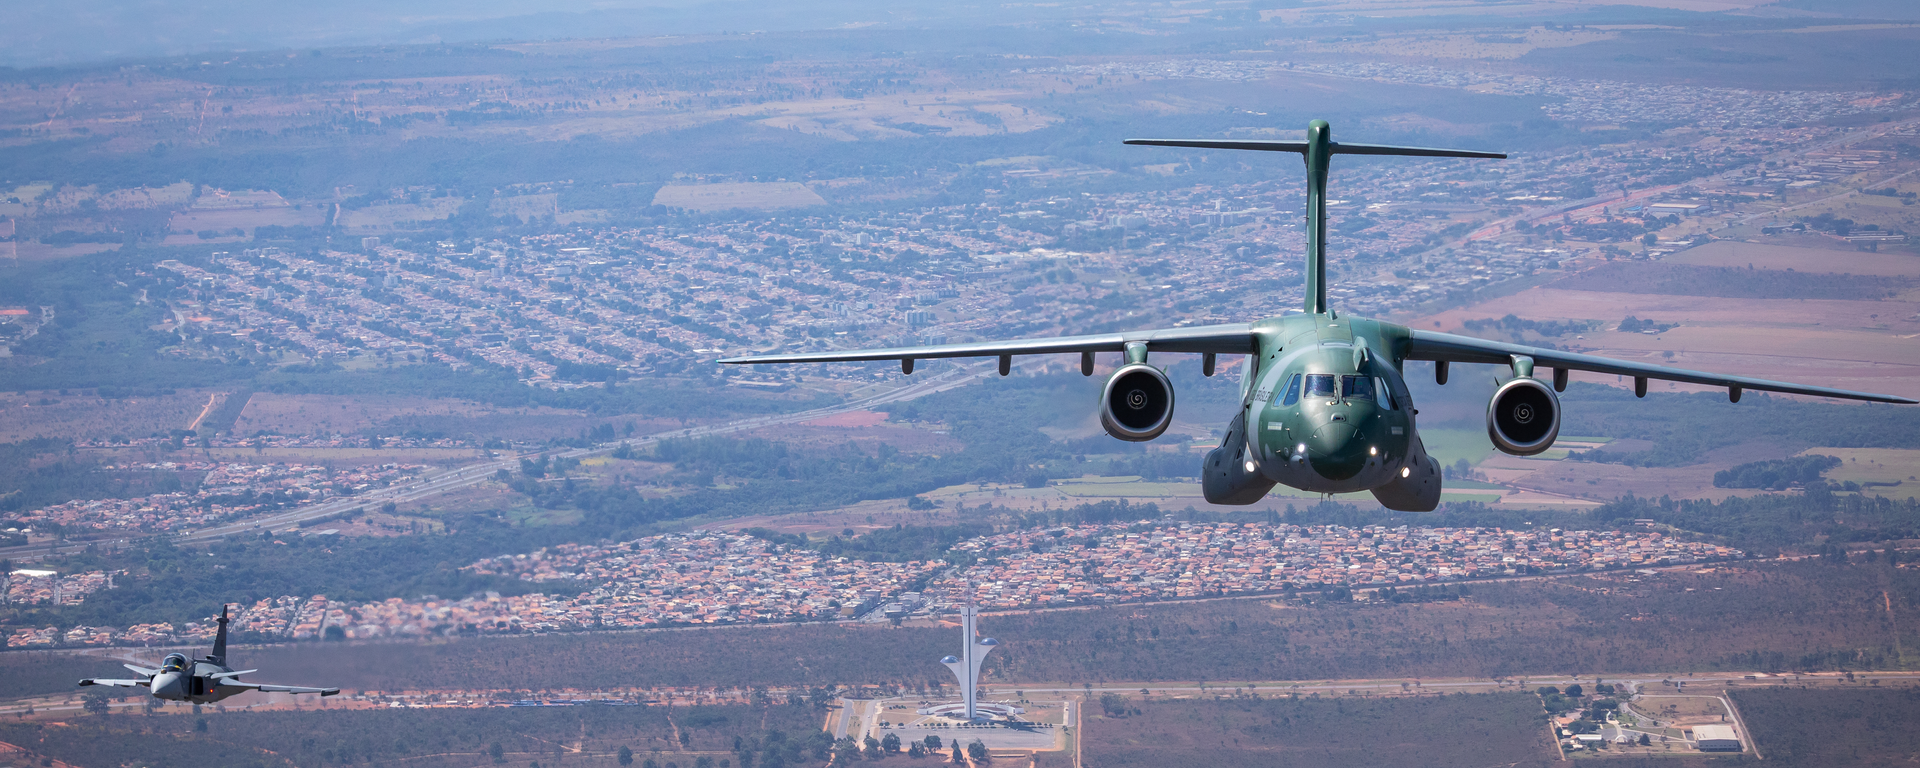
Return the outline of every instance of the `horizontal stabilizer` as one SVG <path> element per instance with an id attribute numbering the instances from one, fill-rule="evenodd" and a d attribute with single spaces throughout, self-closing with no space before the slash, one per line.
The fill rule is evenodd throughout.
<path id="1" fill-rule="evenodd" d="M 1304 154 L 1309 143 L 1302 141 L 1175 139 L 1130 139 L 1123 143 L 1130 145 L 1287 152 Z M 1505 159 L 1507 154 L 1481 151 L 1334 142 L 1329 145 L 1332 154 Z"/>

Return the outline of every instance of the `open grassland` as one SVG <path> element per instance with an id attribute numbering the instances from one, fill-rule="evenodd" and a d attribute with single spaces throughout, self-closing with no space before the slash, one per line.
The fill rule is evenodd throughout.
<path id="1" fill-rule="evenodd" d="M 1920 347 L 1907 338 L 1920 333 L 1920 303 L 1903 300 L 1861 301 L 1834 299 L 1757 299 L 1612 292 L 1541 287 L 1462 309 L 1450 310 L 1416 322 L 1415 326 L 1460 329 L 1465 320 L 1511 315 L 1534 320 L 1591 320 L 1603 323 L 1605 329 L 1555 341 L 1578 351 L 1661 365 L 1920 397 Z M 1612 330 L 1627 316 L 1679 325 L 1661 334 L 1623 333 Z M 1576 373 L 1573 379 L 1630 387 L 1630 379 Z M 1685 391 L 1696 387 L 1656 383 L 1656 391 Z"/>
<path id="2" fill-rule="evenodd" d="M 1879 563 L 1840 567 L 1809 562 L 1714 569 L 1709 573 L 1664 572 L 1656 578 L 1622 574 L 1474 585 L 1470 598 L 1423 603 L 1302 605 L 1272 598 L 992 614 L 983 619 L 984 631 L 1002 640 L 1002 649 L 987 661 L 988 684 L 1154 681 L 1266 681 L 1519 676 L 1534 674 L 1614 675 L 1641 672 L 1920 668 L 1920 637 L 1910 625 L 1887 623 L 1889 604 L 1899 616 L 1920 607 L 1920 572 Z M 893 683 L 915 688 L 951 680 L 934 661 L 950 652 L 951 631 L 937 628 L 807 625 L 361 644 L 329 643 L 236 650 L 236 661 L 286 679 L 323 680 L 350 690 L 555 690 L 672 686 L 797 686 Z M 0 695 L 60 693 L 70 681 L 26 675 L 0 675 Z"/>
<path id="3" fill-rule="evenodd" d="M 545 407 L 502 407 L 456 399 L 376 395 L 297 395 L 257 392 L 234 424 L 240 435 L 263 431 L 284 434 L 329 433 L 355 433 L 370 430 L 393 435 L 412 433 L 465 438 L 476 436 L 514 440 L 540 440 L 552 437 L 571 437 L 606 422 L 623 433 L 630 422 L 640 434 L 667 428 L 672 425 L 639 417 L 597 418 L 581 412 Z"/>
<path id="4" fill-rule="evenodd" d="M 826 201 L 806 185 L 796 182 L 738 182 L 695 185 L 669 185 L 661 187 L 654 198 L 654 204 L 701 211 L 739 209 L 773 209 L 825 205 Z"/>
<path id="5" fill-rule="evenodd" d="M 1284 765 L 1305 768 L 1351 768 L 1417 765 L 1434 767 L 1533 766 L 1544 768 L 1560 757 L 1549 737 L 1539 699 L 1527 693 L 1459 694 L 1428 698 L 1356 699 L 1304 699 L 1287 697 L 1171 700 L 1132 696 L 1120 707 L 1089 706 L 1085 718 L 1083 762 L 1091 768 L 1128 768 L 1139 766 L 1204 765 L 1222 768 Z"/>
<path id="6" fill-rule="evenodd" d="M 1838 457 L 1844 463 L 1823 475 L 1830 481 L 1861 483 L 1864 493 L 1898 499 L 1910 499 L 1920 495 L 1920 450 L 1904 449 L 1819 447 L 1806 450 L 1802 454 L 1820 454 Z"/>
<path id="7" fill-rule="evenodd" d="M 1738 688 L 1730 693 L 1766 761 L 1784 766 L 1836 768 L 1909 764 L 1920 755 L 1920 730 L 1912 726 L 1920 714 L 1920 689 L 1908 686 L 1882 688 L 1865 686 L 1838 688 Z"/>
<path id="8" fill-rule="evenodd" d="M 1668 263 L 1699 266 L 1782 271 L 1790 269 L 1800 272 L 1906 277 L 1920 277 L 1920 258 L 1906 253 L 1860 251 L 1847 244 L 1834 243 L 1832 249 L 1823 249 L 1751 242 L 1718 241 L 1684 251 L 1667 258 Z"/>
<path id="9" fill-rule="evenodd" d="M 75 766 L 145 765 L 154 768 L 348 765 L 362 763 L 455 768 L 502 763 L 514 765 L 542 764 L 614 768 L 619 748 L 628 747 L 638 759 L 691 768 L 698 758 L 735 760 L 734 740 L 777 730 L 797 743 L 820 729 L 824 714 L 813 707 L 781 703 L 767 706 L 723 705 L 680 707 L 612 706 L 394 709 L 330 700 L 321 708 L 309 701 L 310 711 L 211 712 L 196 717 L 174 707 L 159 715 L 76 716 L 64 721 L 32 720 L 0 724 L 0 741 Z M 498 743 L 501 757 L 489 754 Z"/>

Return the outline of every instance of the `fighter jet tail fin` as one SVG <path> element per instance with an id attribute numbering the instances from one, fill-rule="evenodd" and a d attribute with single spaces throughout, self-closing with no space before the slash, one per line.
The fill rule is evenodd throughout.
<path id="1" fill-rule="evenodd" d="M 228 619 L 228 606 L 223 603 L 221 616 L 217 619 L 218 627 L 216 636 L 212 649 L 207 658 L 212 663 L 222 666 L 226 665 L 228 631 L 229 617 Z"/>

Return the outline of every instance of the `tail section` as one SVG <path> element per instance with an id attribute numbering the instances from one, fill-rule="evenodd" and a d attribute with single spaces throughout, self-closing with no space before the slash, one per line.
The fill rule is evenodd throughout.
<path id="1" fill-rule="evenodd" d="M 1314 120 L 1309 123 L 1306 141 L 1175 140 L 1136 139 L 1123 142 L 1130 145 L 1288 152 L 1303 155 L 1307 172 L 1307 260 L 1304 310 L 1312 314 L 1327 313 L 1325 254 L 1326 212 L 1326 187 L 1331 156 L 1340 154 L 1505 159 L 1505 153 L 1385 145 L 1336 143 L 1331 140 L 1330 124 L 1323 120 Z"/>
<path id="2" fill-rule="evenodd" d="M 221 616 L 217 620 L 218 627 L 216 637 L 211 651 L 207 657 L 208 661 L 221 666 L 226 666 L 228 631 L 229 620 L 228 615 L 228 606 L 223 603 Z"/>

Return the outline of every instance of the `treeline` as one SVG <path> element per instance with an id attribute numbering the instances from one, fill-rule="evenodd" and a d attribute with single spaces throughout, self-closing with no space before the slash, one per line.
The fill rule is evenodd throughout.
<path id="1" fill-rule="evenodd" d="M 1920 537 L 1920 500 L 1835 493 L 1818 483 L 1801 494 L 1772 494 L 1749 497 L 1730 497 L 1720 501 L 1702 500 L 1649 499 L 1628 495 L 1591 511 L 1595 520 L 1619 522 L 1635 519 L 1648 519 L 1683 530 L 1722 536 L 1729 544 L 1753 552 L 1769 553 L 1784 548 L 1810 548 L 1817 542 L 1841 543 L 1896 540 Z"/>
<path id="2" fill-rule="evenodd" d="M 1828 455 L 1815 454 L 1779 460 L 1766 460 L 1738 465 L 1715 473 L 1712 485 L 1723 488 L 1754 488 L 1772 490 L 1784 490 L 1795 485 L 1810 485 L 1821 482 L 1824 473 L 1841 465 L 1841 459 Z"/>

